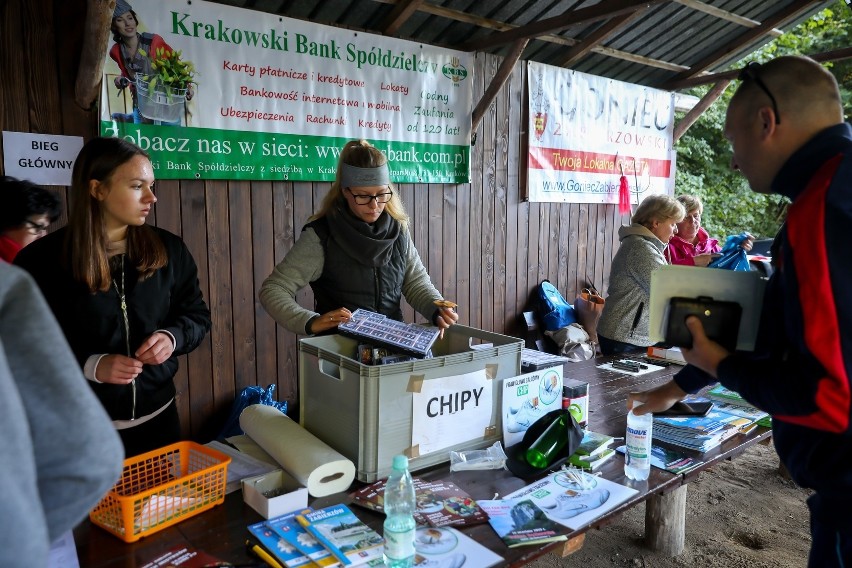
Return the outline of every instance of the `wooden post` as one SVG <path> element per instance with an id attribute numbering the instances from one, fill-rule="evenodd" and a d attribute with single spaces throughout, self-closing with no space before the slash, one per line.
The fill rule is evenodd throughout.
<path id="1" fill-rule="evenodd" d="M 685 544 L 685 518 L 687 489 L 688 485 L 684 484 L 670 493 L 652 496 L 646 501 L 645 532 L 646 544 L 656 552 L 670 556 L 677 556 L 683 551 Z"/>
<path id="2" fill-rule="evenodd" d="M 89 110 L 99 94 L 107 48 L 110 35 L 110 28 L 115 7 L 115 0 L 88 0 L 83 44 L 75 87 L 75 101 L 82 109 Z"/>
<path id="3" fill-rule="evenodd" d="M 675 125 L 673 135 L 673 141 L 677 142 L 679 139 L 687 130 L 724 92 L 727 87 L 730 83 L 730 79 L 723 79 L 716 83 L 698 103 Z"/>
<path id="4" fill-rule="evenodd" d="M 578 551 L 581 549 L 584 543 L 585 535 L 587 533 L 583 533 L 575 537 L 571 538 L 564 542 L 562 549 L 560 552 L 561 557 L 565 557 Z"/>

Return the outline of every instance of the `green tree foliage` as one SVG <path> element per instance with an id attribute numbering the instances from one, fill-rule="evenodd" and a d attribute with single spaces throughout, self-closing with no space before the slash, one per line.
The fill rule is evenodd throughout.
<path id="1" fill-rule="evenodd" d="M 722 239 L 745 230 L 760 238 L 770 238 L 778 231 L 786 212 L 787 200 L 781 196 L 757 194 L 751 191 L 744 177 L 730 168 L 731 152 L 729 143 L 723 136 L 725 112 L 735 88 L 733 84 L 726 91 L 679 140 L 675 146 L 677 153 L 676 194 L 695 194 L 704 202 L 703 225 L 709 233 Z M 731 66 L 732 70 L 752 61 L 764 62 L 782 55 L 820 53 L 848 47 L 852 41 L 852 13 L 842 0 L 838 0 L 835 4 Z M 847 121 L 852 117 L 852 59 L 837 62 L 825 65 L 836 76 L 840 85 Z M 710 87 L 700 87 L 689 93 L 702 98 Z"/>

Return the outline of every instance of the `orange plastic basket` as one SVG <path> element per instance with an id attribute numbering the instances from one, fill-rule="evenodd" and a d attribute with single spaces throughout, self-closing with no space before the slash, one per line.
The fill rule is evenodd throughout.
<path id="1" fill-rule="evenodd" d="M 129 543 L 156 532 L 224 502 L 227 476 L 227 467 L 232 458 L 225 454 L 187 440 L 125 460 L 121 479 L 92 510 L 89 515 L 91 522 Z"/>

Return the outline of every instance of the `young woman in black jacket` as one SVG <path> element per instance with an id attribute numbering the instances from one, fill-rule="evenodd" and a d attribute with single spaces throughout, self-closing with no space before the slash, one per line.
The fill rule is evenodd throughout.
<path id="1" fill-rule="evenodd" d="M 111 417 L 124 443 L 127 457 L 174 443 L 181 438 L 173 379 L 178 367 L 177 357 L 198 347 L 211 326 L 210 315 L 200 290 L 195 262 L 180 237 L 144 223 L 157 199 L 153 192 L 154 176 L 151 162 L 144 150 L 120 138 L 94 138 L 83 147 L 74 164 L 68 226 L 28 246 L 14 261 L 33 275 L 60 324 L 90 384 Z"/>

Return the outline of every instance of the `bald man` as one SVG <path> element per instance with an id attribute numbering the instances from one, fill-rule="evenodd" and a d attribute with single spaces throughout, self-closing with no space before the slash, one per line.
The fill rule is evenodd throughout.
<path id="1" fill-rule="evenodd" d="M 725 133 L 733 148 L 732 167 L 742 172 L 755 192 L 781 194 L 793 200 L 785 223 L 775 240 L 773 260 L 776 268 L 767 285 L 755 353 L 731 353 L 706 337 L 699 319 L 691 317 L 686 322 L 693 335 L 693 349 L 683 351 L 689 365 L 667 384 L 651 391 L 630 394 L 629 400 L 644 401 L 638 413 L 659 411 L 716 380 L 773 416 L 773 439 L 780 458 L 798 484 L 816 491 L 808 501 L 811 513 L 812 547 L 808 566 L 821 568 L 852 566 L 852 386 L 852 253 L 849 242 L 852 231 L 852 127 L 844 122 L 839 90 L 835 78 L 815 61 L 804 57 L 782 57 L 765 64 L 746 67 L 740 75 L 741 83 L 727 110 Z"/>

